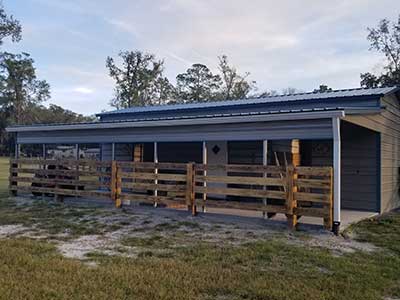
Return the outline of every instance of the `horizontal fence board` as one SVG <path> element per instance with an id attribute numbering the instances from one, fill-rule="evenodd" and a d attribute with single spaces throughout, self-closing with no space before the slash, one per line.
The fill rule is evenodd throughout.
<path id="1" fill-rule="evenodd" d="M 325 176 L 329 177 L 331 173 L 332 168 L 330 167 L 295 167 L 295 173 L 297 173 L 299 175 L 321 176 Z"/>
<path id="2" fill-rule="evenodd" d="M 186 206 L 186 202 L 185 198 L 170 197 L 164 196 L 155 196 L 143 195 L 135 194 L 121 193 L 121 195 L 120 196 L 122 200 L 127 200 L 139 202 L 144 203 L 152 203 L 173 204 L 185 204 Z"/>
<path id="3" fill-rule="evenodd" d="M 314 193 L 298 192 L 294 192 L 294 199 L 298 201 L 304 201 L 322 203 L 330 203 L 330 201 L 331 199 L 329 194 L 318 194 Z"/>
<path id="4" fill-rule="evenodd" d="M 213 187 L 205 186 L 207 187 L 201 186 L 195 186 L 195 192 L 198 193 L 216 194 L 223 195 L 241 196 L 248 197 L 260 197 L 265 198 L 282 199 L 286 199 L 286 193 L 279 191 L 259 190 L 249 189 L 231 188 Z"/>
<path id="5" fill-rule="evenodd" d="M 285 173 L 286 171 L 285 167 L 275 166 L 252 165 L 228 165 L 218 164 L 208 165 L 200 164 L 196 164 L 195 167 L 195 171 L 204 171 L 217 170 L 221 170 L 229 172 L 246 172 L 253 173 L 251 172 L 259 173 L 276 174 Z"/>
<path id="6" fill-rule="evenodd" d="M 131 172 L 133 173 L 125 172 L 121 172 L 120 175 L 122 178 L 143 179 L 160 180 L 181 181 L 186 181 L 186 175 L 174 174 L 161 174 L 143 173 L 139 173 Z"/>
<path id="7" fill-rule="evenodd" d="M 62 184 L 76 186 L 82 186 L 103 187 L 109 187 L 111 183 L 104 182 L 98 181 L 100 180 L 92 181 L 75 180 L 61 179 L 52 179 L 33 177 L 11 177 L 10 180 L 16 182 L 32 183 L 53 184 Z"/>
<path id="8" fill-rule="evenodd" d="M 152 169 L 165 169 L 182 170 L 186 170 L 186 164 L 182 163 L 161 163 L 145 162 L 117 161 L 117 166 L 126 168 L 127 167 L 135 168 Z"/>
<path id="9" fill-rule="evenodd" d="M 295 207 L 294 209 L 294 213 L 300 216 L 320 217 L 323 218 L 329 217 L 329 209 L 325 208 L 311 208 Z"/>
<path id="10" fill-rule="evenodd" d="M 17 186 L 11 186 L 11 190 L 23 191 L 28 192 L 34 192 L 48 194 L 52 194 L 70 196 L 77 196 L 94 197 L 110 199 L 112 193 L 108 192 L 96 191 L 83 191 L 71 189 L 51 188 L 39 187 Z"/>
<path id="11" fill-rule="evenodd" d="M 247 184 L 251 185 L 272 186 L 284 186 L 285 182 L 282 178 L 274 178 L 252 177 L 230 176 L 211 176 L 209 175 L 205 176 L 199 175 L 195 175 L 195 181 L 198 182 L 224 183 L 233 184 Z"/>
<path id="12" fill-rule="evenodd" d="M 262 202 L 258 203 L 252 203 L 236 201 L 216 200 L 209 200 L 197 199 L 196 202 L 197 205 L 202 205 L 207 207 L 224 208 L 238 209 L 249 210 L 254 210 L 266 212 L 277 213 L 286 213 L 286 205 L 273 205 L 269 204 L 265 205 Z"/>
<path id="13" fill-rule="evenodd" d="M 329 189 L 331 188 L 331 184 L 330 180 L 309 179 L 308 179 L 294 179 L 294 183 L 299 187 L 304 188 L 310 188 L 325 189 Z"/>
<path id="14" fill-rule="evenodd" d="M 135 189 L 135 188 L 139 189 L 156 190 L 164 191 L 179 192 L 185 192 L 186 190 L 186 185 L 177 185 L 159 184 L 161 183 L 156 184 L 152 183 L 146 183 L 126 182 L 122 182 L 121 187 L 124 188 L 130 188 Z"/>
<path id="15" fill-rule="evenodd" d="M 21 173 L 34 174 L 46 176 L 46 175 L 65 176 L 91 176 L 106 177 L 110 177 L 112 173 L 108 172 L 91 171 L 73 170 L 58 170 L 54 169 L 50 170 L 45 169 L 25 168 L 12 168 L 11 167 L 10 172 L 17 173 Z"/>
<path id="16" fill-rule="evenodd" d="M 110 161 L 106 162 L 90 160 L 70 160 L 64 159 L 60 160 L 54 159 L 10 159 L 10 163 L 13 164 L 39 165 L 59 165 L 78 166 L 82 166 L 103 167 L 111 167 L 111 163 Z"/>

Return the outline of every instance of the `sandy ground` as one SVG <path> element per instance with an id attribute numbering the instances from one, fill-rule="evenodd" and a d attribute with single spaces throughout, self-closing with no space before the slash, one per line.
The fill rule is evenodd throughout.
<path id="1" fill-rule="evenodd" d="M 335 236 L 331 233 L 314 227 L 302 227 L 299 232 L 287 231 L 285 222 L 267 220 L 260 218 L 216 214 L 202 213 L 195 217 L 191 216 L 187 211 L 148 207 L 129 207 L 119 210 L 109 206 L 99 206 L 94 214 L 84 215 L 73 221 L 83 225 L 92 223 L 110 226 L 118 224 L 118 228 L 105 231 L 100 234 L 73 236 L 67 231 L 51 235 L 45 230 L 41 229 L 40 222 L 27 227 L 21 224 L 7 225 L 0 226 L 0 238 L 23 237 L 48 240 L 55 244 L 59 251 L 66 257 L 84 260 L 94 253 L 105 255 L 117 255 L 134 257 L 145 251 L 172 252 L 174 247 L 183 247 L 202 242 L 236 246 L 244 243 L 262 240 L 271 240 L 275 239 L 292 244 L 313 248 L 318 247 L 329 249 L 335 256 L 356 251 L 372 252 L 380 250 L 370 244 L 357 242 L 350 238 L 346 239 L 340 236 Z M 26 209 L 32 204 L 32 199 L 19 198 L 15 200 L 17 205 Z M 79 206 L 72 200 L 61 209 L 68 209 L 72 206 L 79 211 Z M 153 238 L 155 242 L 145 243 Z M 166 248 L 161 243 L 169 243 Z M 139 239 L 139 243 L 135 244 L 135 239 Z M 125 242 L 133 239 L 133 243 Z"/>

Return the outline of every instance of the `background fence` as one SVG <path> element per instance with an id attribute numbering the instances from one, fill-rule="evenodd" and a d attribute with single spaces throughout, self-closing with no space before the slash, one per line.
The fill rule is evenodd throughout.
<path id="1" fill-rule="evenodd" d="M 332 167 L 289 167 L 253 165 L 209 165 L 199 164 L 126 162 L 116 161 L 101 162 L 89 160 L 11 159 L 10 164 L 10 191 L 15 194 L 19 191 L 32 193 L 36 196 L 53 195 L 60 199 L 65 196 L 104 198 L 114 201 L 116 206 L 120 207 L 123 201 L 130 201 L 175 207 L 186 207 L 195 215 L 199 206 L 205 210 L 209 207 L 260 211 L 271 216 L 277 213 L 282 213 L 286 215 L 289 227 L 294 227 L 301 216 L 319 217 L 323 219 L 325 228 L 330 229 L 332 225 L 333 197 Z"/>

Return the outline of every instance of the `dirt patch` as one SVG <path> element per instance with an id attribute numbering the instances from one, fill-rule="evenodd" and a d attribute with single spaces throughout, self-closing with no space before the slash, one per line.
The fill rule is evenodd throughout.
<path id="1" fill-rule="evenodd" d="M 357 251 L 368 252 L 374 252 L 379 250 L 379 248 L 372 244 L 368 243 L 364 243 L 358 242 L 352 239 L 345 238 L 341 236 L 336 236 L 333 234 L 324 232 L 307 235 L 307 238 L 289 238 L 288 242 L 298 245 L 310 247 L 318 247 L 328 249 L 335 255 L 339 256 L 343 254 L 349 253 L 353 253 Z"/>
<path id="2" fill-rule="evenodd" d="M 18 225 L 4 225 L 0 226 L 0 238 L 2 238 L 18 234 L 25 232 L 31 229 L 20 224 L 16 224 Z"/>
<path id="3" fill-rule="evenodd" d="M 46 239 L 54 243 L 63 255 L 70 258 L 85 260 L 89 258 L 105 255 L 117 255 L 135 257 L 144 253 L 160 255 L 171 254 L 177 248 L 191 246 L 202 243 L 237 246 L 251 242 L 278 239 L 290 244 L 308 247 L 317 247 L 329 249 L 335 255 L 360 251 L 370 252 L 378 250 L 374 245 L 357 242 L 352 239 L 345 239 L 323 231 L 292 232 L 287 230 L 285 224 L 259 218 L 244 217 L 206 213 L 193 217 L 186 211 L 180 211 L 160 208 L 144 207 L 128 207 L 119 210 L 109 206 L 82 206 L 82 204 L 68 203 L 61 205 L 55 202 L 45 202 L 38 205 L 34 200 L 19 197 L 14 203 L 14 207 L 6 207 L 11 213 L 24 211 L 32 223 L 0 226 L 0 238 L 5 238 L 9 236 L 20 236 Z"/>

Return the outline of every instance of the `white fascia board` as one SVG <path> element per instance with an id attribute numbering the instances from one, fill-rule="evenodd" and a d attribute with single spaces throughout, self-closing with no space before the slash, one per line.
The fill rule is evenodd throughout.
<path id="1" fill-rule="evenodd" d="M 220 117 L 190 118 L 184 119 L 172 119 L 166 120 L 122 122 L 102 122 L 82 124 L 58 125 L 48 125 L 12 127 L 5 128 L 7 132 L 26 132 L 49 131 L 72 130 L 108 129 L 119 128 L 157 127 L 168 126 L 210 125 L 211 124 L 239 123 L 260 122 L 291 120 L 302 120 L 321 119 L 337 117 L 341 118 L 345 116 L 344 110 L 338 110 L 334 111 L 303 112 L 271 114 L 247 115 Z"/>

